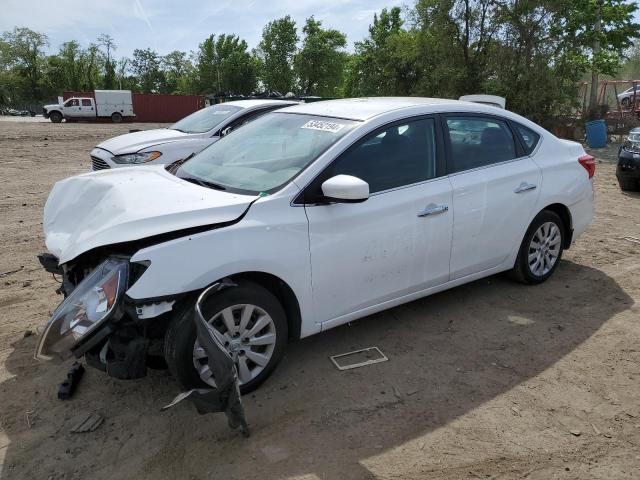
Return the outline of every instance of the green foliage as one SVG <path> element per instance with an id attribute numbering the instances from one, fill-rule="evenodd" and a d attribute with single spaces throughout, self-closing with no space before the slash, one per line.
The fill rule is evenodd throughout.
<path id="1" fill-rule="evenodd" d="M 131 71 L 138 80 L 136 89 L 144 93 L 156 93 L 160 91 L 160 87 L 164 80 L 163 72 L 161 70 L 161 58 L 156 52 L 148 48 L 146 49 L 135 49 L 131 61 Z"/>
<path id="2" fill-rule="evenodd" d="M 329 97 L 341 96 L 412 95 L 452 98 L 471 93 L 492 93 L 506 97 L 508 108 L 538 121 L 569 112 L 578 100 L 577 83 L 589 72 L 639 78 L 640 74 L 640 50 L 632 44 L 640 35 L 640 26 L 633 21 L 637 3 L 627 0 L 417 0 L 411 5 L 386 9 L 374 15 L 366 38 L 355 43 L 353 54 L 346 51 L 347 39 L 343 33 L 326 27 L 312 16 L 305 21 L 299 40 L 296 24 L 289 15 L 273 21 L 264 27 L 259 45 L 251 53 L 246 42 L 235 35 L 211 35 L 203 41 L 195 52 L 174 51 L 164 56 L 150 49 L 136 49 L 131 58 L 115 58 L 116 43 L 109 35 L 99 35 L 96 42 L 84 48 L 76 41 L 64 42 L 54 55 L 44 56 L 43 49 L 49 44 L 46 36 L 25 28 L 17 28 L 0 36 L 0 104 L 43 100 L 57 96 L 64 91 L 115 88 L 147 92 L 215 94 L 248 94 L 259 89 Z M 599 18 L 603 31 L 595 29 Z M 596 40 L 602 48 L 594 50 Z"/>
<path id="3" fill-rule="evenodd" d="M 625 53 L 633 44 L 634 39 L 640 38 L 640 25 L 632 20 L 637 9 L 637 3 L 620 0 L 562 0 L 560 6 L 557 21 L 552 30 L 555 36 L 559 39 L 563 60 L 578 72 L 582 73 L 592 71 L 614 76 L 625 58 Z M 601 21 L 603 27 L 599 33 L 595 27 L 598 17 Z M 596 41 L 600 43 L 602 49 L 598 52 L 594 52 L 593 46 Z"/>
<path id="4" fill-rule="evenodd" d="M 3 32 L 2 39 L 5 45 L 5 56 L 8 57 L 8 63 L 14 70 L 14 74 L 17 76 L 16 97 L 15 101 L 27 98 L 38 100 L 42 98 L 42 91 L 41 84 L 43 75 L 44 63 L 44 59 L 43 48 L 48 45 L 48 40 L 47 36 L 24 27 L 15 27 L 12 32 Z"/>
<path id="5" fill-rule="evenodd" d="M 304 95 L 314 95 L 328 97 L 333 97 L 337 95 L 337 90 L 342 82 L 344 69 L 348 54 L 343 50 L 346 46 L 346 35 L 334 29 L 322 29 L 322 23 L 312 17 L 307 19 L 303 31 L 305 36 L 301 48 L 294 58 L 294 67 L 301 91 Z"/>
<path id="6" fill-rule="evenodd" d="M 400 7 L 395 7 L 389 10 L 383 9 L 379 15 L 374 15 L 373 23 L 369 28 L 369 36 L 364 40 L 355 44 L 355 54 L 350 58 L 346 68 L 344 93 L 349 96 L 404 95 L 412 94 L 419 76 L 419 58 L 418 39 L 415 30 L 404 30 Z"/>
<path id="7" fill-rule="evenodd" d="M 223 34 L 216 37 L 212 35 L 200 44 L 197 59 L 198 83 L 198 89 L 200 93 L 208 94 L 225 92 L 235 94 L 248 94 L 255 89 L 257 82 L 257 72 L 258 68 L 256 59 L 248 52 L 248 44 L 235 35 L 227 35 Z"/>
<path id="8" fill-rule="evenodd" d="M 262 38 L 255 52 L 260 62 L 261 68 L 261 79 L 264 86 L 269 90 L 274 90 L 285 94 L 294 89 L 295 81 L 295 73 L 293 67 L 293 61 L 298 40 L 296 25 L 289 15 L 273 21 L 264 26 Z"/>

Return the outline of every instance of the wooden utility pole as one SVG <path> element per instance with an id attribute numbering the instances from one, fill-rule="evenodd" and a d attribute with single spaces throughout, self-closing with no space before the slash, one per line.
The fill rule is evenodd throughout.
<path id="1" fill-rule="evenodd" d="M 604 0 L 597 1 L 596 19 L 594 27 L 595 34 L 592 51 L 593 59 L 598 55 L 601 49 L 600 34 L 602 30 L 602 8 Z M 589 109 L 591 116 L 594 116 L 598 110 L 597 102 L 598 102 L 597 94 L 598 86 L 598 70 L 592 62 L 591 83 Z"/>

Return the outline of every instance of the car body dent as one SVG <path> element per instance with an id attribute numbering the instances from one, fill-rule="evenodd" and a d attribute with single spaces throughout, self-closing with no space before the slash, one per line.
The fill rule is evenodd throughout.
<path id="1" fill-rule="evenodd" d="M 180 179 L 166 172 L 163 166 L 155 166 L 101 171 L 72 177 L 56 183 L 45 205 L 43 225 L 48 249 L 64 263 L 93 248 L 145 238 L 182 229 L 232 221 L 240 217 L 256 197 L 229 193 L 205 188 Z M 161 191 L 160 195 L 152 194 Z"/>
<path id="2" fill-rule="evenodd" d="M 298 301 L 302 318 L 310 320 L 302 323 L 301 336 L 307 336 L 320 331 L 320 325 L 315 321 L 310 280 L 311 274 L 309 251 L 308 222 L 303 208 L 289 208 L 289 195 L 258 198 L 251 207 L 241 221 L 225 228 L 199 233 L 142 249 L 133 255 L 131 262 L 148 262 L 149 266 L 138 280 L 126 293 L 133 301 L 140 302 L 155 297 L 170 297 L 181 293 L 200 290 L 223 278 L 247 272 L 267 273 L 279 278 L 291 288 Z"/>

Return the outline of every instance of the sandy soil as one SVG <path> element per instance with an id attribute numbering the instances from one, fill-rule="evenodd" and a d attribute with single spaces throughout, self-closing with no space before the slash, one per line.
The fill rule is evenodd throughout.
<path id="1" fill-rule="evenodd" d="M 166 371 L 151 371 L 149 377 L 136 381 L 117 381 L 89 368 L 72 401 L 59 401 L 55 395 L 68 367 L 36 362 L 32 357 L 36 337 L 24 333 L 39 330 L 61 298 L 54 293 L 57 283 L 39 267 L 35 254 L 44 250 L 41 222 L 43 204 L 54 181 L 89 169 L 88 151 L 101 140 L 140 126 L 9 122 L 0 123 L 0 283 L 0 479 L 158 479 L 162 478 L 215 479 L 458 479 L 462 478 L 597 479 L 637 478 L 640 467 L 640 307 L 640 243 L 622 237 L 640 238 L 640 194 L 623 194 L 615 183 L 614 166 L 603 157 L 596 176 L 597 214 L 593 227 L 567 252 L 556 275 L 544 285 L 526 288 L 499 275 L 394 309 L 291 345 L 282 364 L 264 386 L 244 399 L 253 436 L 246 440 L 228 429 L 223 415 L 198 416 L 188 403 L 162 414 L 159 409 L 176 395 L 177 386 Z M 390 357 L 388 362 L 346 372 L 336 371 L 327 356 L 377 344 Z M 69 433 L 79 418 L 94 410 L 105 417 L 105 423 L 93 433 Z M 604 157 L 615 156 L 613 148 Z"/>

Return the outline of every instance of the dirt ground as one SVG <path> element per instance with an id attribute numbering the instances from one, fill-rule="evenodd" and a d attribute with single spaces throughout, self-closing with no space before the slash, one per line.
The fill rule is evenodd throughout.
<path id="1" fill-rule="evenodd" d="M 614 174 L 615 147 L 604 152 L 596 173 L 597 213 L 593 227 L 567 252 L 554 278 L 542 285 L 528 288 L 499 275 L 429 297 L 292 344 L 277 371 L 260 389 L 244 398 L 252 435 L 248 440 L 228 429 L 223 415 L 199 416 L 187 402 L 165 413 L 159 410 L 175 396 L 179 388 L 166 371 L 157 370 L 139 381 L 117 381 L 89 367 L 72 401 L 59 401 L 55 395 L 68 367 L 38 362 L 32 358 L 37 333 L 59 301 L 54 280 L 40 268 L 35 255 L 44 250 L 41 224 L 43 204 L 55 180 L 89 170 L 89 150 L 100 141 L 141 125 L 104 125 L 4 121 L 0 123 L 0 449 L 1 479 L 287 479 L 292 480 L 517 478 L 540 479 L 638 479 L 640 474 L 640 239 L 640 227 L 640 195 L 620 192 Z M 374 344 L 390 358 L 388 362 L 344 372 L 337 371 L 327 357 Z M 89 411 L 104 415 L 105 423 L 93 433 L 73 434 L 69 430 Z"/>

